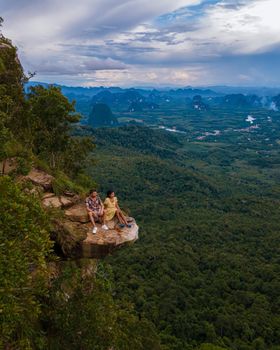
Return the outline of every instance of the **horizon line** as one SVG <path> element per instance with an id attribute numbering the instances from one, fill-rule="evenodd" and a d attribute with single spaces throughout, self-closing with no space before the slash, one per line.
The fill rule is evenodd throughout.
<path id="1" fill-rule="evenodd" d="M 222 88 L 227 88 L 250 89 L 280 89 L 280 84 L 279 86 L 257 85 L 228 85 L 224 84 L 210 85 L 172 85 L 168 86 L 164 85 L 160 86 L 144 85 L 129 85 L 125 86 L 121 85 L 104 85 L 94 86 L 72 85 L 68 85 L 61 83 L 51 83 L 43 81 L 33 81 L 31 80 L 24 84 L 32 83 L 39 84 L 54 85 L 71 88 L 82 88 L 86 89 L 99 88 L 104 88 L 108 89 L 112 88 L 129 89 L 148 89 L 146 90 L 155 89 L 153 90 L 162 89 L 199 89 Z"/>

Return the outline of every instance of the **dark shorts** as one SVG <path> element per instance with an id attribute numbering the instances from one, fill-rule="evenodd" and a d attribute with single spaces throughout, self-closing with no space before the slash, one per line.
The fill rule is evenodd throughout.
<path id="1" fill-rule="evenodd" d="M 99 217 L 103 215 L 102 213 L 102 209 L 96 209 L 92 210 L 91 208 L 91 211 L 95 217 Z"/>

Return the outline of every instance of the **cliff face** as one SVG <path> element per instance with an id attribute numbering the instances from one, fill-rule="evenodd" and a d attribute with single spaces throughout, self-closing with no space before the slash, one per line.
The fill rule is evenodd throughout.
<path id="1" fill-rule="evenodd" d="M 18 181 L 29 184 L 28 190 L 31 194 L 40 196 L 43 207 L 54 217 L 53 222 L 53 238 L 60 246 L 65 256 L 75 258 L 92 258 L 97 259 L 102 258 L 111 253 L 116 249 L 135 242 L 138 238 L 138 227 L 134 219 L 130 218 L 131 224 L 131 228 L 119 229 L 116 219 L 108 223 L 109 231 L 103 230 L 99 224 L 97 224 L 98 230 L 96 234 L 92 234 L 92 226 L 89 220 L 83 198 L 73 193 L 66 192 L 59 196 L 54 193 L 52 185 L 54 181 L 54 177 L 39 169 L 32 168 L 28 175 L 19 177 Z"/>
<path id="2" fill-rule="evenodd" d="M 138 227 L 133 219 L 131 230 L 119 230 L 115 222 L 110 222 L 110 231 L 104 231 L 99 227 L 98 233 L 93 236 L 85 208 L 83 197 L 76 194 L 81 192 L 92 183 L 91 179 L 83 181 L 86 185 L 75 184 L 71 179 L 79 176 L 79 166 L 82 170 L 84 162 L 88 162 L 93 147 L 91 139 L 71 137 L 72 126 L 78 119 L 73 114 L 73 105 L 65 99 L 57 88 L 51 87 L 47 91 L 42 88 L 35 89 L 32 95 L 25 96 L 23 86 L 26 79 L 14 48 L 9 40 L 5 39 L 0 32 L 0 201 L 1 250 L 0 257 L 0 296 L 1 306 L 0 349 L 12 349 L 63 348 L 68 349 L 105 348 L 116 348 L 118 343 L 123 342 L 123 330 L 127 328 L 128 320 L 137 323 L 138 319 L 133 320 L 134 315 L 127 313 L 114 302 L 108 281 L 97 275 L 97 260 L 113 252 L 116 248 L 129 244 L 138 238 Z M 52 250 L 53 244 L 50 237 L 62 248 L 55 250 L 60 256 L 61 250 L 68 259 L 56 259 Z M 35 167 L 34 162 L 45 168 L 51 166 L 54 172 L 58 174 L 57 178 Z M 57 121 L 57 125 L 49 124 L 50 120 Z M 73 193 L 61 190 L 69 187 Z M 129 330 L 126 339 L 130 342 Z M 126 348 L 136 348 L 127 344 Z"/>
<path id="3" fill-rule="evenodd" d="M 9 106 L 8 112 L 11 114 L 15 112 L 19 113 L 19 106 L 18 102 L 22 102 L 23 97 L 22 93 L 23 89 L 23 83 L 26 78 L 23 72 L 23 69 L 17 55 L 17 49 L 12 45 L 11 41 L 7 39 L 0 33 L 0 78 L 1 90 L 0 94 L 2 101 L 0 101 L 0 105 L 2 108 L 5 104 Z"/>

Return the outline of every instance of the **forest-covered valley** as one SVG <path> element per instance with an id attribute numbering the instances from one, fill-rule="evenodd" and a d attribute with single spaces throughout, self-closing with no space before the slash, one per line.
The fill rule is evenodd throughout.
<path id="1" fill-rule="evenodd" d="M 202 343 L 210 343 L 232 349 L 277 349 L 279 345 L 279 242 L 279 146 L 277 142 L 269 148 L 273 157 L 268 158 L 268 153 L 260 135 L 255 143 L 251 141 L 235 144 L 231 138 L 222 142 L 210 141 L 191 141 L 184 136 L 161 130 L 153 130 L 143 127 L 131 126 L 111 129 L 91 129 L 83 132 L 92 133 L 96 141 L 96 165 L 88 170 L 100 185 L 102 192 L 113 186 L 122 203 L 138 219 L 141 229 L 139 242 L 113 256 L 109 261 L 115 276 L 117 298 L 133 302 L 140 317 L 146 317 L 155 324 L 165 347 L 169 349 L 190 349 Z M 279 119 L 275 118 L 279 137 Z"/>

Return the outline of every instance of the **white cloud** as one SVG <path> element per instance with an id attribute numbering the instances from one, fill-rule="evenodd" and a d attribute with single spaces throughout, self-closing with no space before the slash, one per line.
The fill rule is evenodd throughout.
<path id="1" fill-rule="evenodd" d="M 280 10 L 280 5 L 279 0 L 255 0 L 237 8 L 230 8 L 220 5 L 210 8 L 206 14 L 206 18 L 201 20 L 202 29 L 197 34 L 205 38 L 212 39 L 214 43 L 226 46 L 227 49 L 234 53 L 240 53 L 245 54 L 264 51 L 271 46 L 280 43 L 280 24 L 278 14 Z"/>
<path id="2" fill-rule="evenodd" d="M 5 21 L 4 32 L 7 37 L 11 38 L 20 49 L 19 53 L 24 66 L 28 70 L 35 70 L 42 73 L 47 72 L 55 74 L 61 69 L 62 74 L 74 74 L 76 68 L 79 75 L 78 67 L 83 67 L 85 59 L 88 66 L 94 69 L 123 69 L 125 65 L 110 57 L 111 53 L 108 49 L 103 65 L 98 56 L 101 52 L 90 52 L 92 58 L 84 57 L 79 51 L 75 51 L 75 47 L 69 55 L 69 45 L 74 45 L 103 44 L 104 37 L 110 37 L 115 40 L 122 35 L 122 31 L 132 29 L 143 21 L 147 21 L 168 11 L 172 11 L 183 5 L 200 3 L 200 0 L 163 0 L 155 2 L 148 0 L 126 0 L 121 2 L 116 0 L 79 0 L 49 0 L 42 2 L 31 0 L 24 3 L 20 0 L 9 2 L 5 0 L 0 0 L 0 4 Z M 68 49 L 64 48 L 66 43 L 68 45 Z"/>
<path id="3" fill-rule="evenodd" d="M 105 0 L 47 0 L 43 1 L 33 0 L 26 1 L 18 0 L 8 1 L 0 0 L 1 14 L 5 19 L 4 34 L 13 39 L 19 49 L 21 59 L 26 70 L 37 71 L 39 78 L 81 84 L 129 85 L 146 83 L 151 84 L 175 84 L 182 85 L 206 83 L 207 79 L 213 83 L 220 79 L 217 75 L 220 68 L 222 78 L 232 81 L 253 82 L 266 72 L 268 80 L 275 81 L 275 71 L 273 74 L 261 64 L 257 65 L 255 55 L 265 54 L 280 45 L 280 24 L 278 17 L 280 6 L 279 0 L 243 0 L 237 1 L 221 0 L 211 3 L 204 0 Z M 241 71 L 236 72 L 235 65 L 239 67 Z M 201 5 L 196 8 L 189 5 Z M 231 68 L 231 72 L 224 71 Z"/>
<path id="4" fill-rule="evenodd" d="M 158 87 L 162 85 L 169 86 L 173 86 L 195 84 L 197 83 L 199 79 L 201 74 L 199 70 L 195 68 L 183 69 L 172 69 L 172 71 L 167 68 L 147 69 L 144 71 L 139 67 L 132 67 L 129 69 L 117 71 L 99 71 L 92 74 L 84 75 L 85 82 L 84 85 L 87 86 L 98 86 L 102 85 L 117 86 L 135 86 L 142 82 L 141 86 L 142 85 Z"/>
<path id="5" fill-rule="evenodd" d="M 280 12 L 280 4 L 279 0 L 255 0 L 237 7 L 226 7 L 224 2 L 211 6 L 196 20 L 195 27 L 189 25 L 188 21 L 182 23 L 180 17 L 174 17 L 174 21 L 168 24 L 167 30 L 164 33 L 162 26 L 159 28 L 154 27 L 153 30 L 148 26 L 146 31 L 142 27 L 134 29 L 133 33 L 126 37 L 118 37 L 123 43 L 131 41 L 131 46 L 135 47 L 140 44 L 145 33 L 150 34 L 150 38 L 155 38 L 146 44 L 154 48 L 159 49 L 154 53 L 146 54 L 146 59 L 157 57 L 159 62 L 169 60 L 173 57 L 178 57 L 187 56 L 186 61 L 197 59 L 202 60 L 215 58 L 226 54 L 235 55 L 242 54 L 242 55 L 265 52 L 272 47 L 280 44 L 280 22 L 278 16 L 278 9 Z"/>
<path id="6" fill-rule="evenodd" d="M 12 1 L 0 0 L 1 12 L 6 22 L 6 33 L 16 41 L 26 41 L 34 38 L 36 42 L 40 42 L 46 39 L 61 39 L 60 36 L 66 37 L 75 36 L 79 37 L 83 32 L 87 33 L 91 31 L 97 36 L 103 36 L 104 34 L 113 32 L 118 33 L 122 30 L 133 28 L 143 21 L 146 22 L 166 12 L 172 11 L 181 6 L 197 4 L 203 0 L 163 0 L 153 2 L 149 0 L 126 0 L 122 1 L 116 0 L 81 0 L 77 2 L 76 0 L 47 0 L 40 2 L 32 0 L 24 3 L 20 0 Z"/>

